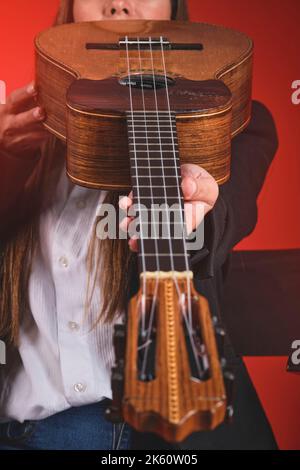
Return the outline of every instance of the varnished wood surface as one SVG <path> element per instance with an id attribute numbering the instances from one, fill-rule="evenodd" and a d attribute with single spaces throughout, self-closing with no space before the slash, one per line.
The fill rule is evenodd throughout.
<path id="1" fill-rule="evenodd" d="M 68 149 L 67 168 L 68 174 L 74 183 L 89 187 L 107 189 L 129 189 L 131 185 L 129 166 L 129 157 L 128 140 L 125 113 L 130 107 L 127 87 L 119 85 L 115 78 L 100 81 L 78 80 L 71 85 L 67 94 L 68 105 L 67 118 Z M 173 134 L 178 135 L 179 153 L 182 164 L 191 162 L 201 165 L 211 173 L 220 184 L 228 179 L 230 170 L 230 159 L 231 95 L 227 87 L 220 81 L 213 80 L 201 82 L 179 79 L 170 90 L 170 100 L 171 108 L 176 110 L 177 129 Z M 167 109 L 165 96 L 166 90 L 160 90 L 156 93 L 159 110 Z M 145 92 L 146 110 L 155 109 L 152 93 Z M 140 94 L 136 90 L 133 94 L 134 109 Z M 189 102 L 186 96 L 191 96 Z"/>
<path id="2" fill-rule="evenodd" d="M 213 113 L 207 117 L 195 114 L 183 122 L 183 115 L 178 115 L 177 122 L 181 159 L 204 166 L 215 178 L 220 185 L 229 178 L 230 156 L 230 138 L 242 130 L 249 122 L 251 110 L 251 94 L 253 45 L 251 39 L 242 33 L 219 26 L 200 23 L 149 21 L 117 21 L 87 22 L 61 26 L 44 31 L 37 36 L 35 41 L 36 53 L 36 79 L 39 90 L 40 103 L 47 111 L 46 127 L 63 140 L 67 140 L 67 132 L 72 141 L 68 150 L 69 162 L 69 175 L 74 182 L 88 186 L 88 179 L 91 175 L 91 187 L 107 189 L 129 188 L 128 153 L 124 151 L 124 128 L 125 120 L 113 119 L 109 112 L 104 116 L 96 109 L 94 115 L 82 107 L 82 103 L 75 104 L 66 112 L 66 97 L 67 91 L 74 80 L 81 78 L 95 80 L 107 79 L 112 76 L 118 78 L 127 74 L 125 51 L 111 51 L 85 50 L 86 42 L 118 43 L 120 36 L 167 36 L 170 41 L 189 43 L 202 43 L 204 47 L 202 51 L 164 51 L 167 75 L 175 79 L 181 76 L 191 80 L 202 80 L 221 79 L 228 87 L 232 95 L 232 110 L 224 110 L 223 114 Z M 98 133 L 103 136 L 109 135 L 110 140 L 119 135 L 121 144 L 117 149 L 113 141 L 111 146 L 96 136 L 91 136 L 91 130 L 86 130 L 90 140 L 92 137 L 91 164 L 101 167 L 109 178 L 101 181 L 101 185 L 97 184 L 88 170 L 81 177 L 75 170 L 74 161 L 82 167 L 86 164 L 85 157 L 82 153 L 86 140 L 81 133 L 89 123 L 93 129 L 104 127 Z M 155 69 L 161 73 L 164 69 L 160 52 L 154 51 Z M 140 63 L 137 55 L 131 52 L 131 65 L 133 71 L 140 72 Z M 146 54 L 142 53 L 143 63 L 143 71 L 151 70 L 152 61 L 146 60 Z M 222 144 L 224 149 L 221 156 L 221 165 L 218 161 Z M 76 134 L 79 130 L 81 142 L 76 142 Z M 108 163 L 119 163 L 120 175 L 115 166 Z M 102 156 L 102 142 L 105 149 L 105 160 Z M 197 142 L 186 137 L 197 136 Z M 227 163 L 223 163 L 226 155 Z M 218 136 L 218 124 L 220 132 Z"/>
<path id="3" fill-rule="evenodd" d="M 208 303 L 206 299 L 195 290 L 191 281 L 186 279 L 182 276 L 176 279 L 181 292 L 187 293 L 187 282 L 190 282 L 191 294 L 198 299 L 198 314 L 202 329 L 202 334 L 209 351 L 209 357 L 211 368 L 211 377 L 205 381 L 200 381 L 191 377 L 191 372 L 182 325 L 182 314 L 179 309 L 178 296 L 175 285 L 174 279 L 171 275 L 169 278 L 159 278 L 158 294 L 159 302 L 159 308 L 157 312 L 157 331 L 156 376 L 154 380 L 146 382 L 137 379 L 137 342 L 138 324 L 140 317 L 141 289 L 130 302 L 128 316 L 128 335 L 126 353 L 126 363 L 123 406 L 124 417 L 127 422 L 140 432 L 150 432 L 155 430 L 166 440 L 170 442 L 177 442 L 182 440 L 192 432 L 199 430 L 212 430 L 224 420 L 226 409 L 226 401 L 224 384 L 221 372 Z M 147 279 L 146 293 L 150 296 L 154 294 L 156 278 Z"/>
<path id="4" fill-rule="evenodd" d="M 195 43 L 202 43 L 204 47 L 203 51 L 165 51 L 168 73 L 175 76 L 184 74 L 185 78 L 193 80 L 205 80 L 219 77 L 231 71 L 252 55 L 253 44 L 250 38 L 240 32 L 218 25 L 213 25 L 202 23 L 137 20 L 129 21 L 110 21 L 88 22 L 64 25 L 41 32 L 35 39 L 37 53 L 67 70 L 75 72 L 77 77 L 95 80 L 103 79 L 120 73 L 115 64 L 119 64 L 119 51 L 106 51 L 92 50 L 86 51 L 85 46 L 86 42 L 118 43 L 120 37 L 127 35 L 132 36 L 154 37 L 165 36 L 172 42 Z M 120 68 L 126 73 L 127 68 L 123 61 Z M 139 62 L 137 58 L 135 67 L 139 70 Z M 148 69 L 152 66 L 149 60 Z M 103 61 L 100 60 L 102 54 Z"/>

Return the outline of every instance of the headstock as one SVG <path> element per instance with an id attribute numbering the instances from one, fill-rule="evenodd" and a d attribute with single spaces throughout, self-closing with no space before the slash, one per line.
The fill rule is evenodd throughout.
<path id="1" fill-rule="evenodd" d="M 155 432 L 171 443 L 181 441 L 191 433 L 196 431 L 213 429 L 225 420 L 227 401 L 221 364 L 219 357 L 214 328 L 207 300 L 194 289 L 191 272 L 163 272 L 151 273 L 141 274 L 141 286 L 136 296 L 131 299 L 128 310 L 127 323 L 127 335 L 118 324 L 118 336 L 123 338 L 116 344 L 117 366 L 112 373 L 115 381 L 114 406 L 118 401 L 123 419 L 140 432 Z"/>

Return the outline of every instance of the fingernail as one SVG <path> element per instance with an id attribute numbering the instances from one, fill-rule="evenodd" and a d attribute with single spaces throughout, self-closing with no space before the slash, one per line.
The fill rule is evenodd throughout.
<path id="1" fill-rule="evenodd" d="M 119 206 L 122 210 L 126 210 L 126 206 L 125 199 L 123 198 L 119 200 Z"/>
<path id="2" fill-rule="evenodd" d="M 27 92 L 30 94 L 32 94 L 36 93 L 36 90 L 34 82 L 32 82 L 27 88 Z"/>
<path id="3" fill-rule="evenodd" d="M 42 119 L 44 117 L 44 113 L 42 109 L 43 108 L 37 107 L 39 108 L 35 108 L 33 113 L 34 117 L 38 119 Z"/>

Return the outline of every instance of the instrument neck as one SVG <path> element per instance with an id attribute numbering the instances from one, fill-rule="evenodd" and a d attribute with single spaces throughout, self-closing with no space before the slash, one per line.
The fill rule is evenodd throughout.
<path id="1" fill-rule="evenodd" d="M 139 234 L 138 244 L 139 252 L 139 272 L 168 271 L 177 271 L 181 272 L 189 270 L 189 258 L 185 245 L 184 209 L 183 196 L 181 188 L 181 178 L 175 113 L 163 111 L 136 111 L 127 113 L 127 123 L 131 176 L 133 191 L 133 199 L 136 211 L 140 224 L 138 228 Z"/>

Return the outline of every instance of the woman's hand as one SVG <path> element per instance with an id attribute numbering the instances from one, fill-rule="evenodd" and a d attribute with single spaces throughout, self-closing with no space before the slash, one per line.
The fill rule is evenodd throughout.
<path id="1" fill-rule="evenodd" d="M 18 89 L 11 93 L 7 100 L 6 104 L 0 106 L 0 153 L 2 151 L 23 158 L 31 158 L 44 140 L 49 136 L 49 132 L 43 127 L 42 122 L 45 118 L 45 113 L 43 109 L 37 105 L 37 91 L 33 82 L 25 87 Z"/>
<path id="2" fill-rule="evenodd" d="M 185 218 L 187 233 L 189 233 L 197 228 L 205 216 L 214 206 L 219 194 L 219 188 L 215 179 L 203 168 L 194 164 L 183 164 L 181 167 L 182 183 L 182 190 L 185 202 L 184 203 Z M 130 194 L 120 199 L 119 205 L 122 210 L 126 211 L 133 205 L 132 192 Z M 125 217 L 120 224 L 121 230 L 128 231 L 129 224 L 133 221 L 133 217 Z M 129 241 L 129 246 L 133 251 L 137 251 L 137 239 L 133 237 Z"/>

